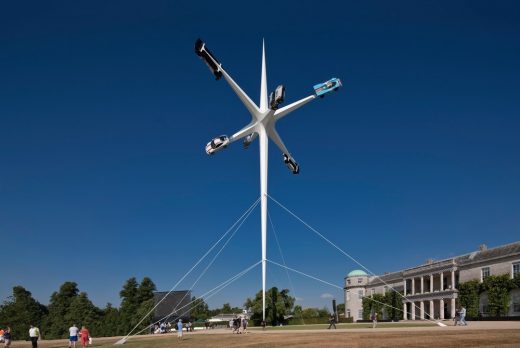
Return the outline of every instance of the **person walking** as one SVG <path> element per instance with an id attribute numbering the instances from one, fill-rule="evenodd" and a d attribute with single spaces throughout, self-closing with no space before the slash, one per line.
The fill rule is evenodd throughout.
<path id="1" fill-rule="evenodd" d="M 72 348 L 76 348 L 76 342 L 78 341 L 78 337 L 79 329 L 76 325 L 77 324 L 73 324 L 69 329 L 69 348 L 74 347 Z"/>
<path id="2" fill-rule="evenodd" d="M 248 319 L 244 316 L 242 319 L 242 323 L 243 333 L 247 333 Z"/>
<path id="3" fill-rule="evenodd" d="M 378 314 L 377 312 L 374 312 L 371 317 L 373 324 L 372 328 L 374 328 L 372 329 L 376 328 L 377 324 L 377 320 Z"/>
<path id="4" fill-rule="evenodd" d="M 459 319 L 460 325 L 462 325 L 467 326 L 467 322 L 465 321 L 466 311 L 465 307 L 463 306 L 462 306 L 459 311 Z"/>
<path id="5" fill-rule="evenodd" d="M 88 329 L 84 326 L 82 326 L 80 333 L 81 339 L 81 343 L 83 347 L 87 347 L 89 343 L 90 339 L 90 334 Z"/>
<path id="6" fill-rule="evenodd" d="M 32 345 L 32 348 L 37 348 L 38 346 L 38 341 L 40 338 L 40 332 L 38 328 L 32 325 L 30 325 L 29 334 Z"/>
<path id="7" fill-rule="evenodd" d="M 177 336 L 179 340 L 182 340 L 183 330 L 183 326 L 182 321 L 183 320 L 179 319 L 177 325 Z"/>
<path id="8" fill-rule="evenodd" d="M 3 334 L 4 342 L 4 346 L 5 348 L 9 348 L 11 344 L 11 338 L 12 340 L 11 331 L 10 327 L 7 327 Z"/>
<path id="9" fill-rule="evenodd" d="M 335 330 L 336 328 L 336 317 L 334 313 L 331 313 L 329 317 L 329 325 L 328 329 L 332 329 L 331 328 L 333 325 Z"/>

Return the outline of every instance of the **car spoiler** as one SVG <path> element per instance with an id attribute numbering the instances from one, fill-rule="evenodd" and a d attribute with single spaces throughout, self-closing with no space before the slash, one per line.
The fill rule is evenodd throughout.
<path id="1" fill-rule="evenodd" d="M 204 42 L 199 38 L 195 44 L 195 52 L 206 64 L 218 81 L 222 76 L 222 72 L 220 71 L 221 63 L 214 57 L 206 46 Z"/>

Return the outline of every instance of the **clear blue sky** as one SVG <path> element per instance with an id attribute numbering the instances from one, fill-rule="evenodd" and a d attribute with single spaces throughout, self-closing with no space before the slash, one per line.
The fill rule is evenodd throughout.
<path id="1" fill-rule="evenodd" d="M 288 103 L 311 94 L 313 85 L 335 76 L 343 79 L 344 89 L 322 100 L 316 100 L 279 122 L 279 132 L 301 167 L 301 175 L 293 176 L 283 164 L 280 152 L 271 142 L 269 193 L 373 271 L 380 273 L 417 265 L 429 258 L 440 259 L 473 251 L 482 243 L 494 246 L 519 240 L 520 198 L 520 5 L 514 1 L 365 1 L 265 1 L 255 4 L 219 2 L 149 1 L 30 2 L 20 1 L 0 4 L 0 211 L 1 263 L 0 300 L 6 299 L 14 285 L 25 285 L 43 304 L 64 281 L 76 281 L 97 305 L 119 304 L 118 292 L 127 278 L 150 276 L 161 290 L 168 290 L 223 233 L 259 195 L 258 143 L 243 151 L 240 142 L 209 159 L 203 147 L 213 136 L 234 133 L 251 118 L 224 80 L 216 81 L 192 50 L 195 40 L 200 36 L 244 90 L 258 103 L 260 80 L 261 44 L 265 37 L 269 90 L 283 82 Z M 270 202 L 270 212 L 288 265 L 341 286 L 347 272 L 358 267 Z M 257 208 L 194 291 L 197 296 L 260 259 L 260 220 Z M 343 292 L 292 274 L 295 293 L 304 307 L 329 304 L 328 293 L 342 301 Z M 259 267 L 208 302 L 212 308 L 227 302 L 238 306 L 261 287 Z M 286 272 L 269 265 L 268 286 L 288 287 Z M 268 257 L 278 262 L 280 258 L 272 231 L 268 231 Z M 179 288 L 190 288 L 191 282 L 186 280 Z"/>

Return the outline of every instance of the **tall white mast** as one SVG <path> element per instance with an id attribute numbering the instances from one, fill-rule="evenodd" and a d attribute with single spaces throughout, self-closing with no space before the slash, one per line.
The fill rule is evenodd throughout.
<path id="1" fill-rule="evenodd" d="M 260 122 L 259 133 L 260 169 L 260 183 L 261 205 L 261 224 L 262 272 L 262 307 L 263 319 L 265 322 L 265 302 L 266 280 L 266 255 L 267 237 L 266 233 L 267 225 L 267 198 L 268 176 L 268 139 L 264 124 Z M 265 50 L 265 44 L 263 41 L 262 58 L 262 70 L 260 96 L 260 113 L 268 113 L 267 102 L 267 82 L 266 73 Z"/>

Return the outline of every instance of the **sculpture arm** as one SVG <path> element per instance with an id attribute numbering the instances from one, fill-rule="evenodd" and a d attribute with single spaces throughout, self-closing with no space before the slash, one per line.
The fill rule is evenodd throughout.
<path id="1" fill-rule="evenodd" d="M 307 97 L 295 102 L 290 104 L 275 111 L 274 116 L 276 120 L 277 121 L 285 116 L 291 112 L 297 109 L 316 98 L 315 94 Z"/>
<path id="2" fill-rule="evenodd" d="M 255 132 L 255 130 L 256 122 L 253 122 L 251 123 L 240 130 L 234 134 L 229 138 L 229 142 L 231 143 L 235 141 L 239 140 L 244 137 L 254 132 Z"/>
<path id="3" fill-rule="evenodd" d="M 255 119 L 257 119 L 260 112 L 257 106 L 253 103 L 251 99 L 231 77 L 222 67 L 219 67 L 225 79 L 233 90 L 237 95 L 244 105 Z"/>
<path id="4" fill-rule="evenodd" d="M 291 156 L 289 152 L 289 151 L 281 139 L 279 135 L 274 127 L 271 127 L 267 132 L 268 137 L 275 143 L 282 152 L 283 154 L 287 154 L 290 158 Z"/>

